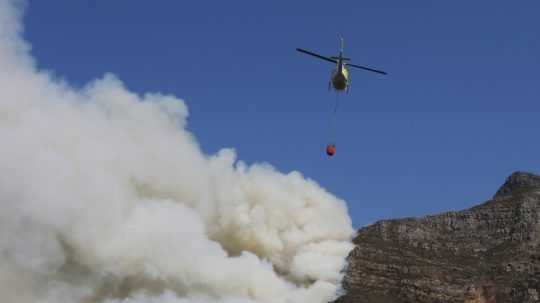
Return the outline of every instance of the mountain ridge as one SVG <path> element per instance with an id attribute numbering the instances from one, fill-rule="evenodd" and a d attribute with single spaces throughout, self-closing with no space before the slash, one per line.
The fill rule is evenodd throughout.
<path id="1" fill-rule="evenodd" d="M 518 170 L 510 175 L 496 192 L 492 199 L 471 208 L 458 211 L 451 211 L 419 218 L 409 218 L 382 220 L 360 229 L 354 240 L 355 247 L 347 257 L 348 264 L 343 283 L 346 294 L 337 299 L 336 303 L 465 303 L 525 303 L 540 302 L 540 176 Z"/>

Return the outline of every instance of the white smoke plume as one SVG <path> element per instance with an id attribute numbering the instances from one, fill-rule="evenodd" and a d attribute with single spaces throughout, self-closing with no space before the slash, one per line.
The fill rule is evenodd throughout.
<path id="1" fill-rule="evenodd" d="M 151 93 L 140 96 L 127 90 L 115 76 L 107 75 L 78 89 L 38 69 L 29 53 L 29 44 L 22 39 L 24 1 L 0 0 L 0 302 L 13 303 L 101 302 L 108 303 L 196 303 L 215 302 L 322 303 L 333 299 L 339 287 L 346 256 L 352 248 L 350 240 L 353 231 L 345 204 L 297 172 L 282 174 L 265 164 L 248 165 L 236 160 L 234 150 L 225 149 L 214 155 L 203 154 L 193 136 L 185 128 L 188 111 L 184 103 L 173 96 Z"/>

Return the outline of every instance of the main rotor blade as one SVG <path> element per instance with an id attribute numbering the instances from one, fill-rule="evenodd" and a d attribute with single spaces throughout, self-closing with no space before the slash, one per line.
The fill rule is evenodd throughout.
<path id="1" fill-rule="evenodd" d="M 328 57 L 325 57 L 309 51 L 299 48 L 296 49 L 296 50 L 303 53 L 319 58 L 333 63 L 337 63 L 337 61 L 332 59 Z"/>
<path id="2" fill-rule="evenodd" d="M 386 75 L 387 73 L 383 71 L 370 68 L 353 64 L 346 63 L 347 66 L 349 66 L 357 68 L 374 72 Z"/>

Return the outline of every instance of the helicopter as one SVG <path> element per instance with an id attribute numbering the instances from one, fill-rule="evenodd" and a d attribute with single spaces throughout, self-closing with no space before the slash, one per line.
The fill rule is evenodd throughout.
<path id="1" fill-rule="evenodd" d="M 300 48 L 295 49 L 302 53 L 310 55 L 336 64 L 336 68 L 332 72 L 330 80 L 328 86 L 329 90 L 333 87 L 337 91 L 342 91 L 346 90 L 348 92 L 350 84 L 350 77 L 348 72 L 347 67 L 352 67 L 369 71 L 381 74 L 386 75 L 387 73 L 383 71 L 367 67 L 353 64 L 349 63 L 350 58 L 343 57 L 344 44 L 344 40 L 342 36 L 338 35 L 340 42 L 340 47 L 339 56 L 326 57 L 307 50 Z"/>

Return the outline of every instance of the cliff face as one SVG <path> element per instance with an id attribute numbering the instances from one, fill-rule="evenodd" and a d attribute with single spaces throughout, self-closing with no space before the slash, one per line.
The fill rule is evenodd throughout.
<path id="1" fill-rule="evenodd" d="M 491 200 L 470 209 L 424 217 L 381 221 L 360 230 L 354 241 L 356 246 L 347 259 L 349 263 L 344 281 L 345 295 L 338 299 L 337 303 L 455 303 L 518 303 L 540 302 L 540 176 L 520 172 L 516 172 L 509 177 Z"/>

